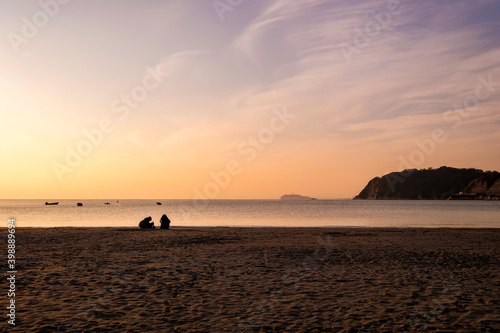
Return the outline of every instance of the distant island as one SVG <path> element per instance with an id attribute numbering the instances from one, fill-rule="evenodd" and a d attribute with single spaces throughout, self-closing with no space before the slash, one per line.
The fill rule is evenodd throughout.
<path id="1" fill-rule="evenodd" d="M 380 177 L 374 177 L 354 199 L 413 199 L 436 200 L 500 200 L 500 173 L 495 171 L 484 171 L 472 168 L 468 169 L 461 169 L 443 166 L 437 169 L 409 169 L 399 172 L 393 172 Z"/>
<path id="2" fill-rule="evenodd" d="M 287 194 L 282 196 L 281 195 L 281 200 L 317 200 L 316 198 L 308 197 L 309 196 L 304 196 L 296 194 Z"/>

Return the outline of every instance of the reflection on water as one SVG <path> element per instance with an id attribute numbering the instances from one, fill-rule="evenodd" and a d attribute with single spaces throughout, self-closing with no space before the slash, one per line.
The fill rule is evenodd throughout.
<path id="1" fill-rule="evenodd" d="M 166 213 L 172 221 L 172 226 L 289 226 L 296 227 L 319 226 L 365 226 L 388 227 L 484 227 L 500 228 L 500 202 L 480 201 L 373 201 L 347 200 L 284 201 L 276 200 L 209 200 L 204 202 L 188 200 L 159 200 L 164 204 L 156 206 L 156 200 L 111 200 L 61 200 L 58 206 L 44 206 L 45 200 L 0 200 L 0 213 L 6 225 L 9 218 L 16 218 L 18 227 L 48 227 L 71 226 L 79 227 L 116 226 L 126 226 L 135 227 L 144 217 L 151 216 L 157 225 L 162 214 Z M 77 202 L 84 202 L 82 207 L 77 207 Z"/>

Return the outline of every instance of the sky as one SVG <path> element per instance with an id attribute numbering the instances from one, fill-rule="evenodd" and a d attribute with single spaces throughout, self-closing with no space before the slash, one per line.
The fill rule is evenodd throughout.
<path id="1" fill-rule="evenodd" d="M 491 0 L 463 1 L 428 0 L 342 1 L 314 0 L 303 1 L 223 0 L 209 1 L 45 0 L 37 1 L 4 1 L 0 3 L 0 138 L 0 199 L 152 198 L 163 199 L 278 199 L 282 194 L 295 193 L 326 199 L 355 197 L 371 178 L 404 169 L 448 166 L 500 171 L 500 2 Z"/>

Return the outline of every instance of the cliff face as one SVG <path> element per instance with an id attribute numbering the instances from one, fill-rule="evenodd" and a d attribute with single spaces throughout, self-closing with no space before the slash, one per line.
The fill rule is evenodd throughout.
<path id="1" fill-rule="evenodd" d="M 426 169 L 420 170 L 414 169 L 401 172 L 394 172 L 371 180 L 355 199 L 447 199 L 460 192 L 474 194 L 484 194 L 482 198 L 486 198 L 489 196 L 500 196 L 500 173 L 496 172 L 485 172 L 475 169 L 459 169 L 447 167 L 442 167 L 438 169 Z"/>
<path id="2" fill-rule="evenodd" d="M 492 196 L 491 195 L 500 196 L 500 179 L 499 174 L 495 172 L 496 173 L 490 173 L 485 175 L 470 182 L 463 192 L 466 193 L 481 193 Z"/>

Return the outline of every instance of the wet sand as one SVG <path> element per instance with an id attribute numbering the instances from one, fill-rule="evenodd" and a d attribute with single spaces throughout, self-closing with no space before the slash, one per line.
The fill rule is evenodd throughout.
<path id="1" fill-rule="evenodd" d="M 62 228 L 20 229 L 16 230 L 17 269 L 16 325 L 14 330 L 5 320 L 1 331 L 38 332 L 144 332 L 148 331 L 169 332 L 377 332 L 381 331 L 414 332 L 497 332 L 500 328 L 500 229 L 384 229 L 362 228 L 174 228 L 170 230 L 144 230 L 120 228 Z"/>

